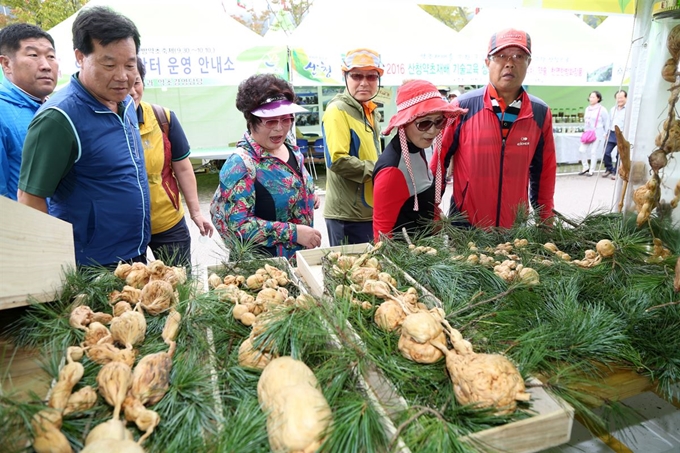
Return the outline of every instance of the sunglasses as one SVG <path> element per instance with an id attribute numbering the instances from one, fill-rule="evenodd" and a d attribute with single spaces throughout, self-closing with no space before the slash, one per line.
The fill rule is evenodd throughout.
<path id="1" fill-rule="evenodd" d="M 294 117 L 286 117 L 284 118 L 264 120 L 262 122 L 267 129 L 273 129 L 277 128 L 280 124 L 283 129 L 287 128 L 291 126 L 294 120 Z"/>
<path id="2" fill-rule="evenodd" d="M 348 75 L 353 81 L 357 82 L 361 82 L 365 79 L 369 82 L 375 82 L 379 80 L 379 75 L 377 74 L 371 74 L 353 73 L 352 72 L 348 73 Z"/>
<path id="3" fill-rule="evenodd" d="M 447 118 L 443 117 L 435 121 L 431 120 L 426 120 L 414 123 L 416 127 L 420 132 L 425 132 L 429 130 L 434 126 L 437 129 L 441 129 L 445 126 Z"/>

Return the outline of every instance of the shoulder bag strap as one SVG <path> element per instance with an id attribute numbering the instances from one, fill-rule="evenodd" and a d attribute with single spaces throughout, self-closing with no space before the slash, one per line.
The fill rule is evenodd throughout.
<path id="1" fill-rule="evenodd" d="M 168 137 L 169 131 L 169 122 L 164 108 L 160 106 L 155 104 L 151 104 L 154 114 L 159 124 L 164 135 Z"/>

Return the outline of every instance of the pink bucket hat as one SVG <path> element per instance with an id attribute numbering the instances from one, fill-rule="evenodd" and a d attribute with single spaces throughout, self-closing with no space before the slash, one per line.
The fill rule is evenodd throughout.
<path id="1" fill-rule="evenodd" d="M 453 123 L 454 118 L 469 111 L 453 105 L 442 99 L 441 95 L 436 86 L 426 80 L 410 80 L 397 89 L 397 113 L 391 118 L 387 128 L 383 131 L 383 135 L 387 135 L 396 127 L 398 131 L 401 153 L 413 186 L 414 194 L 414 212 L 419 210 L 416 181 L 412 170 L 410 154 L 408 148 L 408 142 L 404 126 L 420 117 L 435 113 L 440 113 L 447 118 L 446 127 Z M 435 177 L 435 206 L 441 202 L 443 183 L 442 169 L 439 163 L 442 150 L 442 141 L 444 129 L 443 127 L 435 137 L 433 149 L 433 160 L 437 163 Z"/>
<path id="2" fill-rule="evenodd" d="M 467 110 L 456 107 L 443 99 L 436 86 L 429 82 L 424 80 L 410 80 L 397 89 L 397 113 L 391 118 L 387 128 L 383 131 L 383 135 L 389 135 L 393 128 L 405 125 L 419 117 L 434 113 L 440 113 L 449 118 L 453 118 L 467 112 Z"/>
<path id="3" fill-rule="evenodd" d="M 298 113 L 307 112 L 308 110 L 288 100 L 284 95 L 265 99 L 258 107 L 258 108 L 250 112 L 252 114 L 258 117 L 266 118 Z"/>

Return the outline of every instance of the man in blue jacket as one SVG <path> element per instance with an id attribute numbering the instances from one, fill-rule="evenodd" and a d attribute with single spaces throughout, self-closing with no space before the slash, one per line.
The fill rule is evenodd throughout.
<path id="1" fill-rule="evenodd" d="M 50 35 L 35 25 L 21 23 L 10 25 L 0 30 L 0 63 L 5 78 L 0 83 L 0 195 L 16 200 L 23 144 L 28 126 L 35 113 L 55 87 L 58 75 L 58 64 L 55 53 L 54 41 Z"/>
<path id="2" fill-rule="evenodd" d="M 49 214 L 72 224 L 73 228 L 76 262 L 79 266 L 98 265 L 113 267 L 120 260 L 130 262 L 146 262 L 146 251 L 150 236 L 150 217 L 149 190 L 144 161 L 144 152 L 140 137 L 134 103 L 129 93 L 137 74 L 137 55 L 140 44 L 139 32 L 132 21 L 107 7 L 99 6 L 82 9 L 73 23 L 73 42 L 80 71 L 72 76 L 70 83 L 49 99 L 41 108 L 29 126 L 24 146 L 19 184 L 18 201 L 47 213 L 46 198 L 50 197 Z"/>

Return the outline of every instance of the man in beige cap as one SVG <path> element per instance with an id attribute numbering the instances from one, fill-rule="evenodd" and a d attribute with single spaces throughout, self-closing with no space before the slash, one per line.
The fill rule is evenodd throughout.
<path id="1" fill-rule="evenodd" d="M 525 31 L 506 29 L 492 35 L 485 62 L 489 72 L 489 83 L 486 87 L 465 93 L 453 102 L 469 112 L 459 117 L 445 130 L 443 148 L 447 152 L 446 163 L 453 161 L 453 193 L 449 215 L 463 215 L 461 223 L 483 228 L 494 227 L 511 228 L 515 222 L 518 211 L 527 211 L 530 204 L 544 222 L 552 216 L 556 169 L 556 161 L 551 112 L 543 101 L 527 93 L 522 86 L 531 58 L 531 38 Z"/>
<path id="2" fill-rule="evenodd" d="M 378 93 L 380 86 L 380 79 L 384 72 L 379 54 L 373 50 L 360 48 L 349 51 L 343 60 L 341 67 L 346 87 L 345 91 L 335 96 L 329 103 L 323 115 L 322 128 L 327 174 L 324 214 L 331 246 L 370 242 L 373 237 L 373 186 L 372 177 L 375 164 L 381 151 L 379 124 L 380 118 L 376 104 L 372 101 Z"/>

